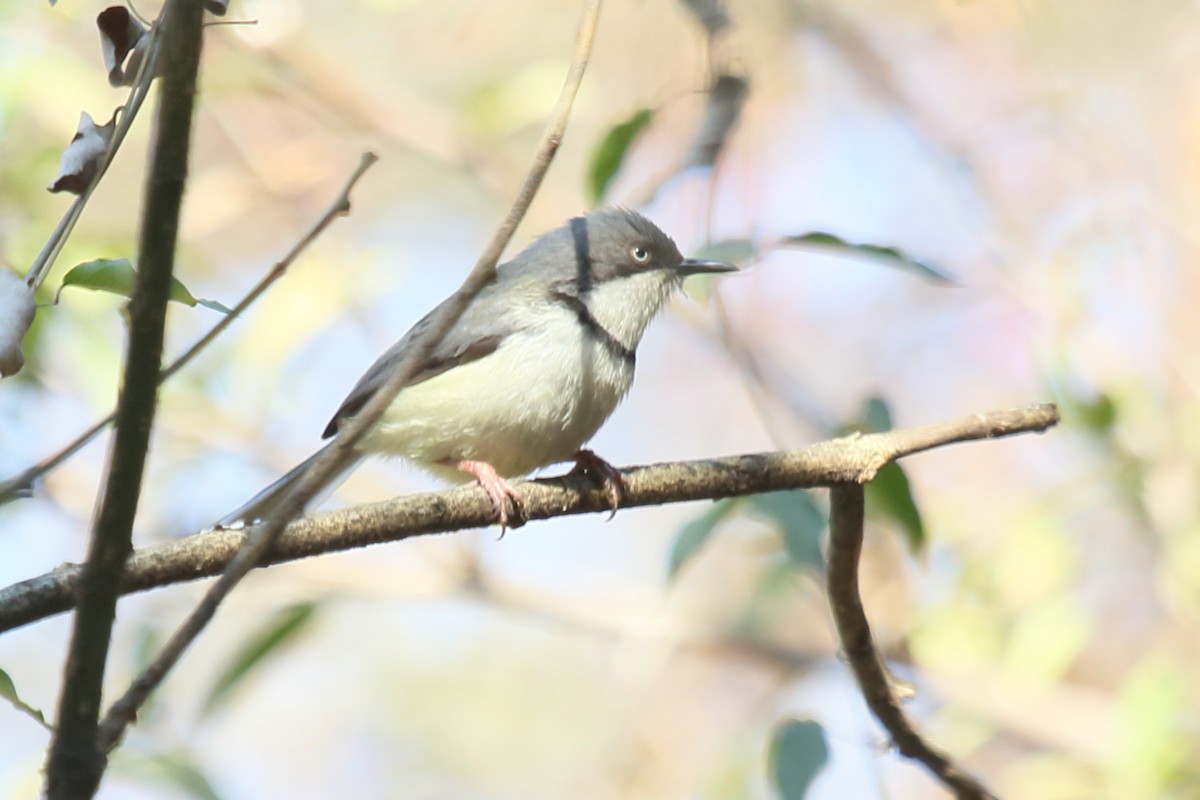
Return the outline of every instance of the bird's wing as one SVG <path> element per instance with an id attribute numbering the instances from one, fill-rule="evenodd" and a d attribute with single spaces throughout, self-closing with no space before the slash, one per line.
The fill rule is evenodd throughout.
<path id="1" fill-rule="evenodd" d="M 503 314 L 496 315 L 494 308 L 484 311 L 489 304 L 473 302 L 426 360 L 419 367 L 413 378 L 407 385 L 411 386 L 429 379 L 460 365 L 474 361 L 491 354 L 511 335 L 522 328 L 517 322 Z M 401 339 L 378 358 L 353 387 L 323 432 L 322 438 L 328 438 L 334 435 L 343 421 L 357 413 L 389 378 L 410 350 L 414 340 L 426 330 L 449 302 L 447 299 L 415 324 Z"/>

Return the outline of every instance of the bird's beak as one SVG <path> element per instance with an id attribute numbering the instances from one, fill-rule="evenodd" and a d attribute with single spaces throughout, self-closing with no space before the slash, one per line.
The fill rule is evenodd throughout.
<path id="1" fill-rule="evenodd" d="M 735 265 L 719 261 L 696 259 L 685 259 L 679 264 L 677 271 L 683 275 L 729 273 L 738 269 Z"/>

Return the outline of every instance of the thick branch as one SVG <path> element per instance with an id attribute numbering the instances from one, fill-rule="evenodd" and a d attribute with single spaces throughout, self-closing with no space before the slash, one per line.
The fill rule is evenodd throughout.
<path id="1" fill-rule="evenodd" d="M 129 307 L 129 342 L 106 481 L 95 521 L 79 593 L 79 612 L 75 619 L 58 711 L 58 719 L 47 763 L 47 794 L 50 800 L 88 798 L 94 795 L 105 767 L 105 757 L 97 746 L 97 730 L 104 670 L 122 575 L 131 547 L 133 522 L 136 513 L 154 414 L 168 300 L 183 191 L 186 177 L 196 77 L 200 55 L 202 4 L 180 0 L 169 5 L 164 16 L 164 68 L 150 168 L 146 185 L 139 252 L 139 267 Z"/>
<path id="2" fill-rule="evenodd" d="M 624 470 L 624 508 L 745 495 L 778 490 L 854 484 L 869 477 L 890 460 L 951 443 L 1044 431 L 1058 422 L 1057 408 L 1049 403 L 1017 410 L 996 412 L 918 428 L 832 440 L 799 450 L 635 467 Z M 386 502 L 309 515 L 290 524 L 262 563 L 277 563 L 423 535 L 485 526 L 494 523 L 494 510 L 482 489 L 472 486 L 447 491 L 404 496 Z M 220 574 L 246 539 L 243 530 L 210 531 L 138 550 L 128 561 L 122 592 L 131 593 Z M 80 566 L 69 565 L 0 590 L 0 633 L 72 609 L 80 578 Z M 607 492 L 582 476 L 517 483 L 527 519 L 534 520 L 611 510 Z"/>

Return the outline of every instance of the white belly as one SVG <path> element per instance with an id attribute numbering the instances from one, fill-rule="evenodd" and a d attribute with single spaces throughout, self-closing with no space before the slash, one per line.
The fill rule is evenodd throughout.
<path id="1" fill-rule="evenodd" d="M 504 477 L 518 476 L 552 463 L 569 460 L 595 433 L 627 393 L 633 378 L 633 365 L 586 336 L 578 325 L 528 330 L 511 336 L 492 354 L 405 389 L 359 446 L 363 451 L 404 457 L 449 480 L 467 480 L 466 474 L 435 466 L 442 460 L 480 460 L 489 463 Z M 542 358 L 529 358 L 530 352 L 545 354 Z"/>

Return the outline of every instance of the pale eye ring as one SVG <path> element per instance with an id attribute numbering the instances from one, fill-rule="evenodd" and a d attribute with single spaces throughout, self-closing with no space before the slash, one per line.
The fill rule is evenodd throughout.
<path id="1" fill-rule="evenodd" d="M 650 262 L 651 254 L 648 248 L 639 244 L 631 246 L 629 253 L 634 262 L 640 264 L 644 264 Z"/>

